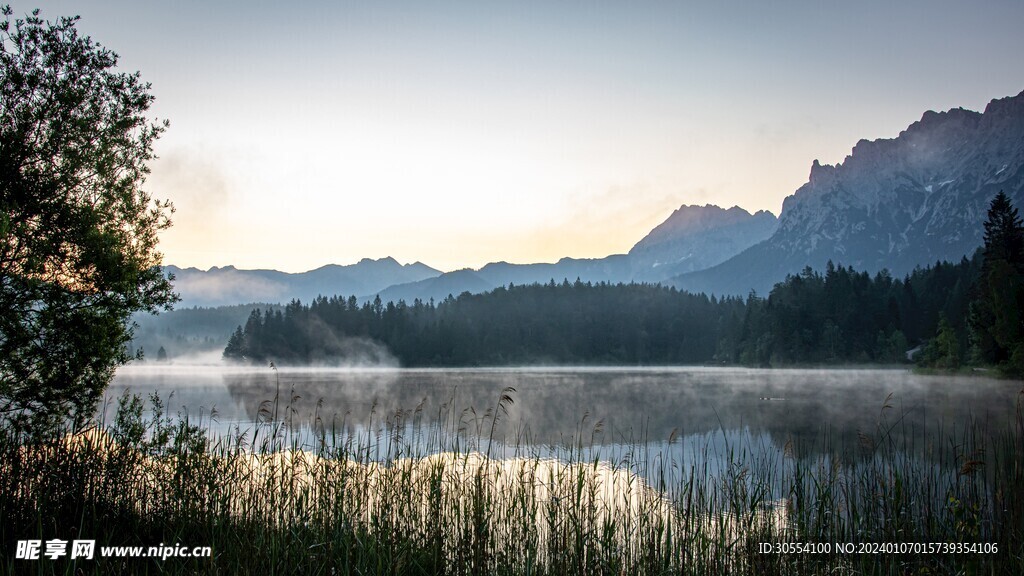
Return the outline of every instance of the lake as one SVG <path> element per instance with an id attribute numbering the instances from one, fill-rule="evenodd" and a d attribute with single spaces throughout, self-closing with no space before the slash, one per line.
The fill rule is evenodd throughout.
<path id="1" fill-rule="evenodd" d="M 1024 450 L 1023 383 L 974 375 L 917 375 L 907 370 L 684 368 L 339 369 L 141 363 L 120 369 L 100 413 L 111 424 L 120 394 L 159 395 L 166 409 L 147 441 L 132 418 L 122 428 L 56 445 L 81 454 L 77 460 L 11 447 L 7 460 L 28 459 L 21 467 L 40 479 L 86 477 L 85 487 L 107 490 L 99 501 L 120 501 L 170 524 L 179 520 L 226 527 L 231 542 L 269 541 L 294 548 L 293 558 L 306 559 L 329 543 L 327 558 L 347 561 L 369 541 L 391 556 L 421 546 L 434 566 L 481 566 L 500 556 L 524 573 L 548 565 L 553 573 L 635 572 L 750 573 L 1019 573 L 1024 509 L 1020 464 Z M 255 527 L 275 537 L 237 538 L 232 531 Z M 817 556 L 773 545 L 812 544 Z M 106 449 L 113 455 L 98 466 L 94 459 Z M 89 437 L 109 448 L 92 453 Z"/>
<path id="2" fill-rule="evenodd" d="M 712 471 L 737 459 L 723 457 L 727 451 L 742 451 L 752 458 L 775 458 L 785 454 L 810 457 L 829 452 L 870 455 L 872 444 L 882 438 L 913 447 L 925 458 L 969 426 L 1004 430 L 1014 416 L 1022 383 L 978 376 L 914 374 L 908 370 L 862 369 L 626 368 L 376 369 L 267 368 L 141 364 L 121 368 L 109 390 L 103 411 L 109 422 L 117 396 L 128 390 L 140 395 L 161 394 L 172 416 L 184 416 L 217 434 L 253 435 L 260 426 L 268 426 L 275 416 L 300 444 L 311 445 L 319 433 L 374 439 L 379 451 L 390 445 L 379 437 L 401 436 L 408 451 L 421 454 L 466 447 L 500 456 L 518 455 L 524 450 L 556 456 L 572 450 L 586 450 L 585 457 L 620 462 L 641 448 L 648 462 L 659 455 L 685 467 L 703 459 Z M 497 404 L 505 389 L 512 402 Z"/>

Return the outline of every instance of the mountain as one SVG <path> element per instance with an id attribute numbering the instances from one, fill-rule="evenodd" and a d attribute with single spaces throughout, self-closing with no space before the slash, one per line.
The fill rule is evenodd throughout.
<path id="1" fill-rule="evenodd" d="M 1002 189 L 1017 206 L 1024 206 L 1024 91 L 1016 96 L 994 100 L 980 113 L 959 108 L 940 113 L 929 111 L 894 139 L 860 140 L 842 163 L 832 166 L 813 161 L 808 182 L 785 200 L 776 231 L 768 239 L 709 269 L 677 276 L 672 282 L 681 289 L 722 294 L 745 294 L 753 288 L 764 295 L 774 283 L 809 266 L 821 271 L 828 261 L 872 272 L 886 268 L 898 276 L 938 260 L 957 261 L 982 245 L 983 223 L 991 199 Z"/>
<path id="2" fill-rule="evenodd" d="M 500 286 L 569 281 L 627 283 L 632 281 L 653 283 L 662 282 L 682 272 L 696 270 L 717 264 L 770 236 L 778 222 L 770 212 L 762 211 L 752 215 L 738 206 L 726 210 L 714 205 L 698 206 L 684 205 L 637 243 L 628 254 L 619 254 L 593 259 L 562 258 L 557 263 L 514 264 L 506 262 L 489 263 L 478 270 L 459 270 L 428 280 L 391 287 L 379 294 L 384 301 L 403 299 L 410 303 L 415 299 L 441 301 L 449 294 L 456 296 L 463 292 L 478 293 L 488 291 Z M 371 299 L 375 294 L 366 293 L 363 299 Z"/>
<path id="3" fill-rule="evenodd" d="M 457 296 L 463 292 L 479 293 L 488 291 L 496 287 L 483 279 L 474 271 L 470 269 L 462 269 L 414 282 L 395 285 L 385 289 L 375 294 L 384 302 L 404 300 L 408 303 L 412 303 L 417 298 L 427 303 L 432 299 L 436 302 L 443 301 L 448 295 Z M 367 295 L 361 299 L 368 300 L 374 297 Z"/>
<path id="4" fill-rule="evenodd" d="M 449 295 L 457 296 L 463 292 L 480 293 L 511 284 L 522 285 L 527 284 L 582 280 L 594 282 L 629 282 L 629 261 L 626 255 L 613 255 L 599 259 L 583 259 L 563 258 L 556 263 L 514 264 L 505 262 L 489 263 L 478 270 L 466 269 L 445 273 L 438 277 L 404 285 L 392 286 L 379 294 L 383 301 L 404 299 L 407 303 L 416 299 L 441 301 Z"/>
<path id="5" fill-rule="evenodd" d="M 478 275 L 494 287 L 506 286 L 510 283 L 518 285 L 540 283 L 547 283 L 553 280 L 559 283 L 565 280 L 574 281 L 578 279 L 584 282 L 628 282 L 630 278 L 630 266 L 628 257 L 624 255 L 612 255 L 604 258 L 588 259 L 562 258 L 556 263 L 516 264 L 501 262 L 487 264 L 478 271 Z"/>
<path id="6" fill-rule="evenodd" d="M 710 204 L 703 206 L 682 206 L 641 240 L 629 251 L 633 280 L 656 282 L 665 280 L 683 273 L 705 269 L 718 264 L 754 245 L 770 237 L 777 227 L 777 218 L 768 211 L 759 211 L 752 215 L 737 205 L 727 210 Z"/>
<path id="7" fill-rule="evenodd" d="M 364 259 L 353 265 L 329 265 L 306 272 L 293 274 L 272 270 L 240 270 L 232 266 L 211 268 L 205 271 L 194 268 L 183 269 L 173 266 L 165 266 L 165 272 L 175 275 L 174 287 L 183 299 L 178 308 L 197 306 L 216 306 L 255 302 L 284 303 L 296 298 L 307 302 L 319 295 L 331 296 L 337 294 L 346 295 L 376 293 L 391 285 L 415 282 L 440 275 L 441 272 L 419 262 L 403 265 L 389 257 L 376 260 Z"/>

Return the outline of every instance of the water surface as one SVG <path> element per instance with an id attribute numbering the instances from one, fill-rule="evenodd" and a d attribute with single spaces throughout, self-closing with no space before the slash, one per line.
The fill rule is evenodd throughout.
<path id="1" fill-rule="evenodd" d="M 268 368 L 142 364 L 121 368 L 108 392 L 107 419 L 112 413 L 113 399 L 126 390 L 145 396 L 159 393 L 173 413 L 203 422 L 214 431 L 247 430 L 276 417 L 296 430 L 349 430 L 397 423 L 427 427 L 443 424 L 472 437 L 475 432 L 508 444 L 554 445 L 589 444 L 653 444 L 691 437 L 743 435 L 806 451 L 853 444 L 880 432 L 939 438 L 973 422 L 995 427 L 1005 425 L 1014 415 L 1022 383 L 975 376 L 921 375 L 905 370 L 846 370 L 707 368 L 364 369 Z M 505 389 L 513 401 L 497 406 Z M 501 411 L 495 424 L 491 414 Z"/>

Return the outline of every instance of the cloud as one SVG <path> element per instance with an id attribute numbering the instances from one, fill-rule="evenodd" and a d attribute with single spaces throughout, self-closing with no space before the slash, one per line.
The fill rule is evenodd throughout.
<path id="1" fill-rule="evenodd" d="M 231 182 L 223 170 L 220 156 L 199 148 L 177 147 L 163 153 L 151 166 L 152 171 L 147 181 L 147 188 L 154 198 L 171 200 L 176 210 L 172 217 L 172 227 L 161 234 L 161 249 L 165 254 L 165 263 L 194 264 L 200 262 L 211 264 L 210 255 L 217 255 L 212 262 L 221 262 L 225 237 L 231 236 Z"/>
<path id="2" fill-rule="evenodd" d="M 175 290 L 180 294 L 185 305 L 214 306 L 232 304 L 243 302 L 278 302 L 288 298 L 288 286 L 283 283 L 249 274 L 229 270 L 216 273 L 193 273 L 184 270 L 175 280 Z"/>
<path id="3" fill-rule="evenodd" d="M 155 197 L 170 199 L 175 205 L 177 210 L 191 217 L 197 214 L 209 215 L 220 212 L 227 204 L 229 195 L 227 180 L 216 158 L 210 154 L 179 147 L 161 155 L 151 166 L 152 172 L 146 184 Z"/>

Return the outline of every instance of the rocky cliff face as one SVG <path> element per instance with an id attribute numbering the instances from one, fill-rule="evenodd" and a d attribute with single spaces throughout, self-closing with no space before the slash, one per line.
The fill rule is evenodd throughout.
<path id="1" fill-rule="evenodd" d="M 715 268 L 677 278 L 677 285 L 685 289 L 723 293 L 744 294 L 752 288 L 764 293 L 776 282 L 808 265 L 821 270 L 828 260 L 872 272 L 885 268 L 899 275 L 937 260 L 959 260 L 982 244 L 982 225 L 990 199 L 1003 189 L 1017 206 L 1024 206 L 1024 91 L 1017 96 L 992 101 L 982 113 L 959 109 L 938 113 L 929 111 L 894 139 L 861 140 L 843 162 L 834 166 L 813 163 L 808 181 L 784 202 L 777 229 L 769 239 Z"/>

